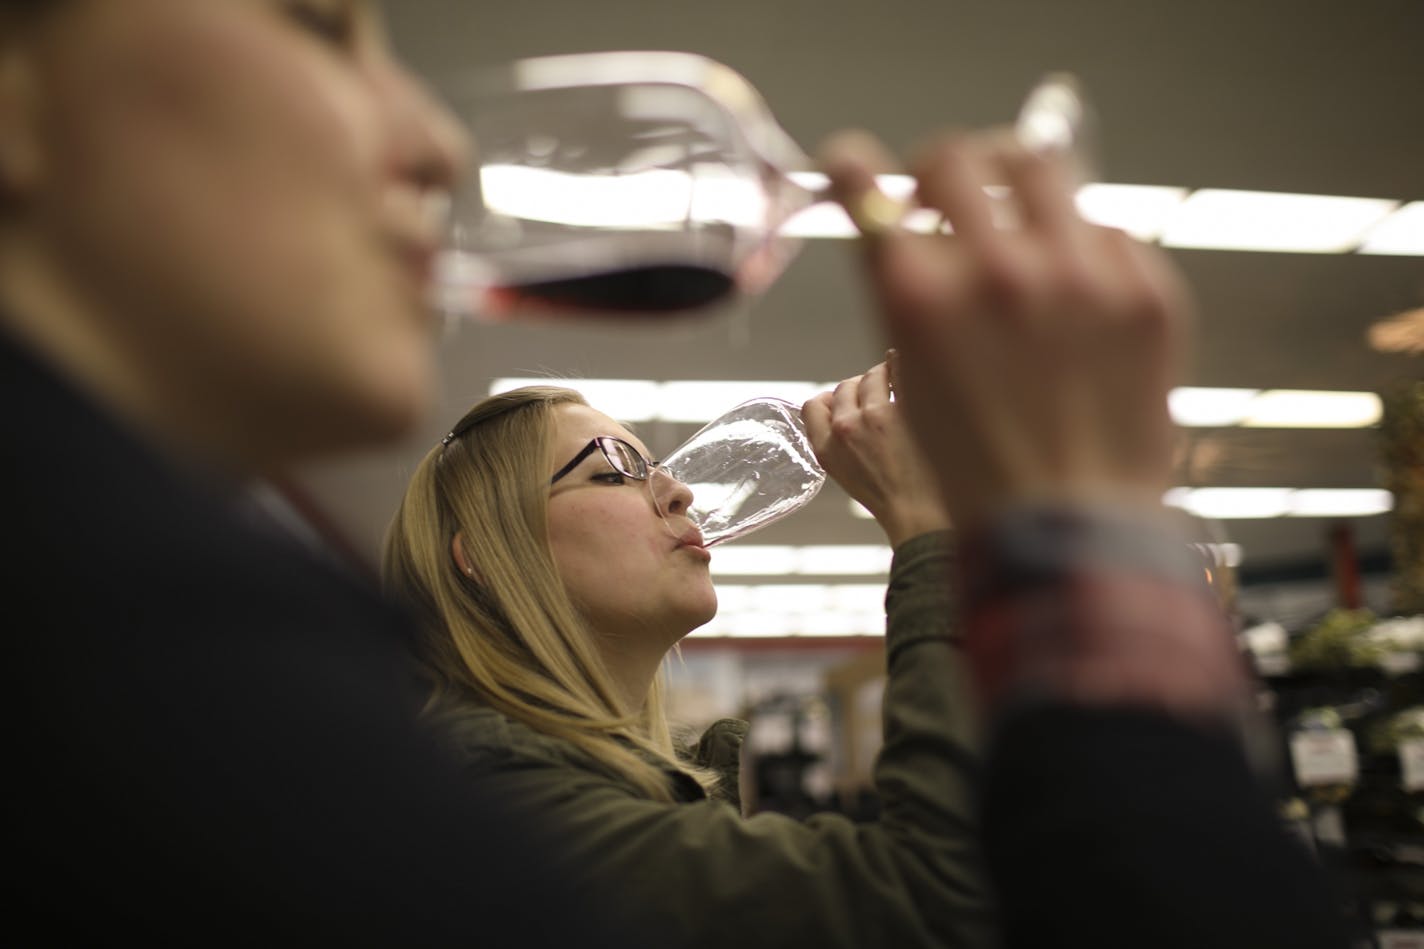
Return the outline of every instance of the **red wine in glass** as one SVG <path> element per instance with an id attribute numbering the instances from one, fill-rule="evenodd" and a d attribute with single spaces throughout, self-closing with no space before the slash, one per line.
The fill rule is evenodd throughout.
<path id="1" fill-rule="evenodd" d="M 656 51 L 591 53 L 526 59 L 475 74 L 453 100 L 475 141 L 481 163 L 454 201 L 450 233 L 437 274 L 435 303 L 448 314 L 487 321 L 546 316 L 656 316 L 701 312 L 766 290 L 795 255 L 800 242 L 782 232 L 787 220 L 810 205 L 829 199 L 823 189 L 804 184 L 812 162 L 776 121 L 760 95 L 744 77 L 722 64 L 695 54 Z M 1088 110 L 1071 77 L 1050 76 L 1033 89 L 1017 119 L 1016 132 L 1029 147 L 1062 148 L 1079 158 L 1086 156 Z"/>
<path id="2" fill-rule="evenodd" d="M 524 311 L 565 312 L 574 315 L 659 315 L 699 310 L 716 305 L 733 295 L 736 289 L 735 276 L 727 271 L 704 265 L 674 262 L 630 265 L 621 269 L 492 286 L 485 290 L 484 306 L 494 319 Z"/>

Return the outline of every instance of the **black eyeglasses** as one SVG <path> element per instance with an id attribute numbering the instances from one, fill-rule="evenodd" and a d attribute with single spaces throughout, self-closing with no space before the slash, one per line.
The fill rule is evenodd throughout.
<path id="1" fill-rule="evenodd" d="M 636 448 L 619 438 L 612 436 L 599 436 L 594 438 L 570 461 L 555 473 L 550 480 L 551 486 L 569 473 L 596 449 L 601 451 L 605 459 L 612 468 L 620 474 L 638 481 L 648 481 L 650 469 L 656 467 L 655 463 L 648 461 Z"/>

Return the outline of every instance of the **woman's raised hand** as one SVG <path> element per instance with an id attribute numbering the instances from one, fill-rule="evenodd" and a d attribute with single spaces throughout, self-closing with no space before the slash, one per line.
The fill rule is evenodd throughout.
<path id="1" fill-rule="evenodd" d="M 821 393 L 805 403 L 802 413 L 811 443 L 823 468 L 856 500 L 873 514 L 893 546 L 922 533 L 948 528 L 949 521 L 939 496 L 939 483 L 907 428 L 897 400 L 892 400 L 891 369 L 891 364 L 879 363 L 864 374 L 844 380 L 833 391 Z"/>

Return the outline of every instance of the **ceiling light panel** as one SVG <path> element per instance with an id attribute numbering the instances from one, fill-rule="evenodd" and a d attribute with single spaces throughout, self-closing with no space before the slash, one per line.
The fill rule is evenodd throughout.
<path id="1" fill-rule="evenodd" d="M 1359 249 L 1360 254 L 1424 255 L 1424 201 L 1415 201 L 1401 207 L 1370 229 Z"/>
<path id="2" fill-rule="evenodd" d="M 1169 393 L 1169 408 L 1174 421 L 1180 425 L 1192 427 L 1222 427 L 1238 425 L 1249 413 L 1252 403 L 1261 390 L 1238 388 L 1212 388 L 1180 387 Z"/>
<path id="3" fill-rule="evenodd" d="M 1162 186 L 1091 183 L 1081 188 L 1076 195 L 1076 202 L 1080 213 L 1087 220 L 1105 226 L 1117 228 L 1140 240 L 1148 241 L 1157 240 L 1172 215 L 1187 196 L 1188 189 Z"/>
<path id="4" fill-rule="evenodd" d="M 1174 488 L 1165 495 L 1163 502 L 1207 519 L 1262 519 L 1284 517 L 1367 517 L 1389 512 L 1393 507 L 1392 493 L 1381 489 L 1299 489 L 1272 487 L 1234 488 Z"/>
<path id="5" fill-rule="evenodd" d="M 1292 494 L 1290 516 L 1301 517 L 1347 517 L 1370 516 L 1388 513 L 1393 507 L 1393 497 L 1390 491 L 1380 489 L 1299 489 Z"/>
<path id="6" fill-rule="evenodd" d="M 1243 427 L 1264 428 L 1363 428 L 1377 425 L 1382 418 L 1383 406 L 1378 394 L 1368 392 L 1290 390 L 1265 390 L 1253 398 L 1245 417 L 1239 422 Z"/>
<path id="7" fill-rule="evenodd" d="M 705 422 L 713 419 L 739 404 L 750 399 L 764 397 L 780 398 L 799 406 L 823 389 L 818 385 L 810 382 L 780 381 L 680 381 L 664 383 L 656 397 L 655 418 L 676 422 Z"/>
<path id="8" fill-rule="evenodd" d="M 1396 201 L 1368 198 L 1212 189 L 1196 190 L 1175 209 L 1161 235 L 1161 244 L 1170 247 L 1210 249 L 1318 253 L 1339 253 L 1354 250 L 1372 227 L 1378 224 L 1398 206 Z"/>
<path id="9" fill-rule="evenodd" d="M 746 585 L 718 584 L 719 611 L 715 619 L 691 634 L 698 637 L 882 636 L 885 624 L 884 603 L 885 586 L 883 582 L 871 584 L 789 585 Z"/>
<path id="10" fill-rule="evenodd" d="M 760 575 L 783 576 L 795 573 L 798 563 L 798 548 L 790 546 L 744 545 L 734 544 L 714 548 L 710 568 L 713 575 L 734 576 L 756 576 Z"/>
<path id="11" fill-rule="evenodd" d="M 653 420 L 662 384 L 648 380 L 593 379 L 569 379 L 545 377 L 505 377 L 493 380 L 489 389 L 490 395 L 528 386 L 554 386 L 572 389 L 581 393 L 589 404 L 611 417 L 626 422 L 643 422 Z"/>
<path id="12" fill-rule="evenodd" d="M 775 575 L 834 576 L 882 576 L 888 573 L 893 553 L 888 545 L 816 545 L 800 547 L 737 544 L 714 547 L 711 565 L 712 574 L 720 576 L 771 576 Z"/>
<path id="13" fill-rule="evenodd" d="M 888 573 L 894 551 L 887 545 L 819 545 L 798 548 L 797 572 L 804 575 L 820 576 L 853 575 L 871 576 Z"/>
<path id="14" fill-rule="evenodd" d="M 782 398 L 798 406 L 818 393 L 833 390 L 837 382 L 777 381 L 669 381 L 601 379 L 564 379 L 544 377 L 505 377 L 492 381 L 490 395 L 525 385 L 556 385 L 580 391 L 593 407 L 627 423 L 657 420 L 704 424 L 747 399 L 770 396 Z M 1228 427 L 1337 428 L 1370 427 L 1380 423 L 1382 402 L 1376 393 L 1365 392 L 1231 388 L 1177 387 L 1169 395 L 1169 408 L 1177 424 L 1192 427 Z"/>

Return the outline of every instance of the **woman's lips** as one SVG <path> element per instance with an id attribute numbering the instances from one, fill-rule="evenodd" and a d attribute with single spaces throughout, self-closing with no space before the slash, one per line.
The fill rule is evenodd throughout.
<path id="1" fill-rule="evenodd" d="M 677 549 L 691 552 L 695 557 L 709 563 L 712 555 L 705 547 L 689 544 L 684 544 Z"/>
<path id="2" fill-rule="evenodd" d="M 694 526 L 687 531 L 678 539 L 677 550 L 689 550 L 705 562 L 710 562 L 711 556 L 710 551 L 707 550 L 700 530 Z"/>

